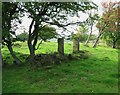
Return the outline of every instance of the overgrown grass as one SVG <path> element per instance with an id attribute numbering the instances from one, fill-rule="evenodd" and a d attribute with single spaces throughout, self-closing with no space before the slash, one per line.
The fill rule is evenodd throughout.
<path id="1" fill-rule="evenodd" d="M 91 44 L 90 47 L 86 47 L 82 44 L 81 43 L 80 48 L 81 50 L 85 50 L 89 51 L 91 55 L 87 59 L 83 59 L 71 61 L 69 62 L 65 62 L 60 65 L 53 66 L 51 69 L 39 68 L 35 70 L 32 70 L 27 63 L 19 67 L 14 65 L 4 67 L 3 70 L 3 93 L 53 93 L 73 93 L 77 92 L 82 93 L 82 92 L 87 93 L 117 93 L 118 91 L 118 51 L 109 47 L 98 46 L 97 48 L 92 48 Z M 39 50 L 36 51 L 36 54 L 41 53 L 49 53 L 56 52 L 57 50 L 57 43 L 51 42 L 46 42 L 41 45 Z M 27 48 L 27 44 L 18 42 L 22 46 L 18 48 L 14 46 L 14 50 L 16 51 L 17 56 L 18 56 L 24 61 L 29 52 Z M 13 60 L 6 47 L 5 46 L 2 50 L 3 58 L 10 64 L 11 64 Z M 72 53 L 72 43 L 65 43 L 65 53 Z M 24 56 L 22 55 L 25 54 Z"/>

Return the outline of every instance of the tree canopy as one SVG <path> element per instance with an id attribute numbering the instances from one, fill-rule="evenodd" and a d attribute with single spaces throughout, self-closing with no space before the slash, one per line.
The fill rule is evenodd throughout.
<path id="1" fill-rule="evenodd" d="M 101 38 L 107 39 L 111 39 L 113 43 L 113 47 L 115 48 L 115 45 L 118 40 L 120 36 L 120 32 L 118 28 L 118 25 L 120 17 L 119 15 L 120 13 L 120 8 L 118 7 L 118 3 L 114 2 L 110 2 L 107 4 L 108 3 L 103 3 L 103 7 L 105 8 L 105 12 L 103 13 L 102 17 L 97 24 L 96 27 L 99 29 L 100 33 L 103 33 L 103 37 Z"/>

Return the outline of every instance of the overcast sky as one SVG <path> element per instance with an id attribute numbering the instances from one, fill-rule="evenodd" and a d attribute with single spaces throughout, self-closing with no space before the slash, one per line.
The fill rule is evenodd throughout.
<path id="1" fill-rule="evenodd" d="M 28 31 L 28 29 L 31 22 L 31 19 L 27 18 L 27 16 L 25 16 L 22 18 L 22 24 L 20 26 L 21 28 L 17 30 L 17 34 L 20 34 L 21 32 L 24 32 L 24 30 L 25 30 L 26 33 Z M 102 15 L 102 7 L 101 7 L 101 3 L 102 1 L 109 1 L 109 0 L 91 0 L 98 5 L 98 13 L 99 15 Z M 88 15 L 82 13 L 81 12 L 79 12 L 80 13 L 80 18 L 79 19 L 80 21 L 83 21 L 87 19 Z M 68 27 L 67 27 L 68 30 L 72 32 L 75 32 L 78 27 L 77 25 L 75 25 L 74 26 L 73 25 Z M 78 18 L 75 17 L 72 17 L 72 18 L 68 18 L 69 20 L 73 22 L 73 21 L 77 21 L 78 20 Z M 98 31 L 94 25 L 94 28 L 93 28 L 93 34 L 96 34 L 97 35 L 98 34 Z M 60 28 L 56 28 L 59 33 L 61 33 L 63 30 L 60 29 Z M 112 1 L 119 1 L 119 0 L 112 0 Z M 66 32 L 68 34 L 68 32 Z M 23 29 L 25 29 L 23 30 Z"/>

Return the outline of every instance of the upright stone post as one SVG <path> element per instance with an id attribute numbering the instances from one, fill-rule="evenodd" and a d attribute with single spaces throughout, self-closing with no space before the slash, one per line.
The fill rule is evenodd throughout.
<path id="1" fill-rule="evenodd" d="M 79 52 L 79 40 L 77 39 L 73 39 L 73 53 L 78 52 Z"/>
<path id="2" fill-rule="evenodd" d="M 64 38 L 58 38 L 58 52 L 60 56 L 63 56 L 64 54 Z"/>

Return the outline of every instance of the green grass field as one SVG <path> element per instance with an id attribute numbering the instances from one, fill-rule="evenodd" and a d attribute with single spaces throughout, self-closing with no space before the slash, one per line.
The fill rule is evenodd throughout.
<path id="1" fill-rule="evenodd" d="M 51 68 L 53 69 L 46 69 L 41 67 L 35 70 L 30 69 L 29 65 L 26 64 L 28 63 L 23 63 L 25 64 L 21 66 L 11 65 L 11 64 L 13 60 L 6 47 L 2 48 L 2 53 L 3 57 L 10 65 L 3 67 L 3 82 L 2 80 L 3 86 L 3 93 L 76 93 L 74 92 L 83 93 L 118 93 L 118 51 L 117 49 L 113 49 L 109 47 L 101 46 L 96 47 L 98 48 L 92 48 L 91 44 L 90 47 L 86 47 L 82 44 L 81 43 L 80 48 L 81 50 L 85 50 L 89 51 L 90 55 L 89 55 L 88 59 L 73 60 L 68 62 L 65 62 L 60 65 L 56 65 Z M 53 42 L 44 42 L 36 52 L 36 54 L 43 53 L 49 53 L 56 52 L 57 50 L 57 43 Z M 25 61 L 25 59 L 29 53 L 28 48 L 27 50 L 27 45 L 28 44 L 17 42 L 21 44 L 21 47 L 15 47 L 14 45 L 14 50 L 19 58 L 23 61 Z M 72 53 L 72 43 L 65 43 L 65 53 L 67 54 Z"/>

